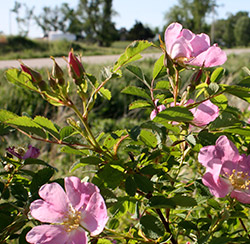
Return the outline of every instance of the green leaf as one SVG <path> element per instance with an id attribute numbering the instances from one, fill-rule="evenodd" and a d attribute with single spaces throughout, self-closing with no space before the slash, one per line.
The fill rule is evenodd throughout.
<path id="1" fill-rule="evenodd" d="M 211 102 L 219 107 L 220 111 L 222 111 L 226 109 L 228 104 L 228 100 L 226 96 L 222 94 L 220 95 L 210 99 Z"/>
<path id="2" fill-rule="evenodd" d="M 165 232 L 164 226 L 163 225 L 161 221 L 156 217 L 152 215 L 145 215 L 140 219 L 140 223 L 142 231 L 145 233 L 146 237 L 153 239 L 157 239 L 163 236 Z"/>
<path id="3" fill-rule="evenodd" d="M 154 148 L 157 146 L 157 139 L 155 135 L 150 131 L 146 130 L 141 130 L 140 136 L 140 140 L 146 144 L 148 146 Z"/>
<path id="4" fill-rule="evenodd" d="M 155 80 L 162 77 L 166 75 L 167 71 L 166 67 L 164 65 L 164 53 L 155 63 L 153 71 L 153 79 Z"/>
<path id="5" fill-rule="evenodd" d="M 120 223 L 118 219 L 117 218 L 113 218 L 109 221 L 108 226 L 110 229 L 117 229 L 119 227 Z"/>
<path id="6" fill-rule="evenodd" d="M 197 225 L 190 221 L 184 220 L 182 220 L 182 221 L 178 223 L 178 227 L 179 226 L 187 230 L 197 230 Z"/>
<path id="7" fill-rule="evenodd" d="M 41 127 L 41 126 L 36 123 L 30 118 L 25 116 L 20 116 L 22 117 L 16 117 L 12 119 L 5 122 L 7 124 L 11 126 L 13 126 L 13 125 L 17 127 L 21 130 L 26 131 L 24 132 L 35 134 L 43 138 L 46 138 L 46 134 L 42 128 Z"/>
<path id="8" fill-rule="evenodd" d="M 125 87 L 121 92 L 121 93 L 130 94 L 128 95 L 133 95 L 145 98 L 148 100 L 151 100 L 151 98 L 149 94 L 145 91 L 145 89 L 139 87 L 133 86 L 127 86 L 129 87 Z"/>
<path id="9" fill-rule="evenodd" d="M 20 235 L 19 239 L 19 243 L 17 244 L 28 244 L 28 242 L 26 240 L 26 236 L 28 232 L 33 228 L 31 227 L 27 227 L 23 229 Z"/>
<path id="10" fill-rule="evenodd" d="M 213 82 L 219 82 L 219 81 L 224 74 L 225 70 L 223 69 L 225 68 L 219 67 L 215 69 L 212 74 L 210 79 L 212 83 Z"/>
<path id="11" fill-rule="evenodd" d="M 193 134 L 189 134 L 189 135 L 185 137 L 185 139 L 193 148 L 196 144 L 196 139 Z"/>
<path id="12" fill-rule="evenodd" d="M 175 107 L 170 107 L 163 111 L 157 114 L 153 121 L 160 123 L 161 123 L 162 120 L 174 121 L 181 122 L 191 122 L 193 119 L 193 115 L 188 109 L 188 108 L 177 106 Z"/>
<path id="13" fill-rule="evenodd" d="M 229 127 L 230 126 L 237 125 L 239 122 L 238 118 L 236 116 L 229 112 L 224 111 L 221 115 L 219 115 L 212 123 L 211 121 L 210 127 L 211 131 L 213 129 Z"/>
<path id="14" fill-rule="evenodd" d="M 197 205 L 197 203 L 195 199 L 191 197 L 188 196 L 176 195 L 170 199 L 175 202 L 176 205 L 184 207 L 193 207 Z"/>
<path id="15" fill-rule="evenodd" d="M 246 77 L 237 84 L 237 86 L 240 86 L 250 88 L 250 76 L 248 76 Z"/>
<path id="16" fill-rule="evenodd" d="M 222 86 L 224 89 L 224 91 L 230 94 L 240 98 L 241 99 L 247 101 L 249 104 L 250 102 L 250 88 L 246 87 L 238 86 L 234 85 L 230 86 L 226 85 L 222 85 Z"/>
<path id="17" fill-rule="evenodd" d="M 60 138 L 59 133 L 53 122 L 46 118 L 41 116 L 36 116 L 33 121 L 34 122 L 41 126 L 43 128 L 58 139 Z"/>
<path id="18" fill-rule="evenodd" d="M 237 134 L 239 135 L 246 136 L 250 136 L 250 127 L 244 127 L 246 128 L 240 127 L 233 127 L 229 128 L 225 128 L 223 131 L 227 133 Z"/>
<path id="19" fill-rule="evenodd" d="M 83 156 L 81 155 L 86 155 L 86 151 L 88 152 L 87 150 L 83 150 L 75 149 L 71 147 L 67 146 L 63 146 L 65 147 L 61 148 L 61 152 L 67 153 L 70 154 L 79 155 Z"/>
<path id="20" fill-rule="evenodd" d="M 44 161 L 39 159 L 33 158 L 28 158 L 26 159 L 25 160 L 23 164 L 26 165 L 43 165 L 49 167 L 50 167 L 55 170 L 57 171 L 58 170 Z"/>
<path id="21" fill-rule="evenodd" d="M 137 174 L 134 175 L 134 180 L 138 188 L 142 191 L 146 193 L 153 192 L 154 189 L 153 184 L 147 177 Z"/>
<path id="22" fill-rule="evenodd" d="M 152 197 L 151 197 L 148 203 L 149 206 L 153 208 L 175 208 L 176 206 L 176 204 L 172 199 L 164 197 L 165 196 L 154 196 Z"/>
<path id="23" fill-rule="evenodd" d="M 125 51 L 120 57 L 113 68 L 114 71 L 119 68 L 133 61 L 135 61 L 141 58 L 142 57 L 140 54 L 142 51 L 153 45 L 153 43 L 143 40 L 139 41 L 135 41 L 130 44 L 126 49 Z"/>
<path id="24" fill-rule="evenodd" d="M 67 126 L 63 127 L 60 131 L 60 140 L 63 140 L 71 136 L 75 131 L 71 126 Z"/>
<path id="25" fill-rule="evenodd" d="M 5 200 L 9 199 L 10 195 L 9 188 L 2 182 L 0 182 L 0 192 L 1 194 L 0 195 L 1 199 L 5 199 Z"/>
<path id="26" fill-rule="evenodd" d="M 133 178 L 134 177 L 128 176 L 125 182 L 125 190 L 128 195 L 133 196 L 135 195 L 137 186 Z"/>
<path id="27" fill-rule="evenodd" d="M 39 91 L 33 84 L 31 80 L 31 76 L 25 72 L 21 71 L 17 69 L 8 69 L 5 74 L 6 77 L 8 81 L 14 84 L 24 88 L 28 88 L 37 92 L 39 92 Z"/>
<path id="28" fill-rule="evenodd" d="M 42 185 L 47 184 L 50 179 L 53 175 L 54 173 L 54 169 L 50 168 L 46 168 L 39 170 L 34 176 L 30 185 L 30 190 L 32 194 L 36 193 Z"/>
<path id="29" fill-rule="evenodd" d="M 120 185 L 121 181 L 122 181 L 124 176 L 123 177 L 123 172 L 109 165 L 105 165 L 97 174 L 106 184 L 107 182 L 108 187 L 109 187 L 113 189 Z"/>
<path id="30" fill-rule="evenodd" d="M 147 108 L 152 106 L 150 103 L 144 100 L 137 100 L 133 102 L 129 105 L 129 110 L 140 108 Z"/>
<path id="31" fill-rule="evenodd" d="M 107 99 L 108 100 L 110 100 L 112 96 L 110 91 L 107 89 L 103 87 L 99 90 L 99 91 L 103 97 Z"/>
<path id="32" fill-rule="evenodd" d="M 99 165 L 102 161 L 99 157 L 93 156 L 89 156 L 82 158 L 71 167 L 70 172 L 72 172 L 81 167 L 83 167 L 87 165 Z"/>
<path id="33" fill-rule="evenodd" d="M 168 90 L 169 90 L 169 81 L 161 80 L 162 81 L 158 81 L 156 84 L 155 89 Z"/>
<path id="34" fill-rule="evenodd" d="M 11 190 L 11 194 L 18 200 L 25 202 L 27 201 L 28 197 L 28 193 L 27 189 L 23 186 L 22 182 L 18 182 L 16 181 L 15 183 L 10 186 Z"/>
<path id="35" fill-rule="evenodd" d="M 208 130 L 203 130 L 199 132 L 198 137 L 200 141 L 200 142 L 203 146 L 214 145 L 216 141 L 218 138 L 219 137 L 213 134 L 208 132 Z"/>
<path id="36" fill-rule="evenodd" d="M 9 111 L 1 109 L 0 112 L 0 121 L 3 122 L 19 117 L 19 116 Z"/>
<path id="37" fill-rule="evenodd" d="M 144 74 L 140 68 L 138 66 L 128 65 L 126 68 L 132 73 L 140 80 L 149 88 L 150 88 L 149 81 L 149 80 Z"/>
<path id="38" fill-rule="evenodd" d="M 138 136 L 139 136 L 141 132 L 141 128 L 138 126 L 136 126 L 132 128 L 129 132 L 129 134 L 132 140 L 137 141 L 138 140 Z"/>

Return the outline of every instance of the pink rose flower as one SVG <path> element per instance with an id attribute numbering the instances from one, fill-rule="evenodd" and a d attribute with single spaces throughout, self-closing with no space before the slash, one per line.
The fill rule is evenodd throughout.
<path id="1" fill-rule="evenodd" d="M 196 66 L 205 67 L 211 67 L 224 64 L 227 59 L 225 52 L 223 51 L 215 44 L 212 47 L 210 44 L 210 40 L 209 36 L 203 33 L 196 35 L 187 29 L 183 29 L 182 25 L 178 23 L 171 23 L 167 28 L 165 32 L 165 38 L 166 48 L 167 52 L 171 58 L 182 63 Z"/>
<path id="2" fill-rule="evenodd" d="M 217 140 L 215 145 L 206 146 L 201 149 L 198 156 L 198 160 L 202 165 L 206 167 L 206 172 L 202 179 L 203 184 L 207 186 L 212 194 L 216 197 L 224 197 L 230 193 L 231 198 L 236 198 L 239 202 L 246 203 L 250 204 L 250 191 L 249 187 L 250 183 L 250 156 L 240 155 L 237 149 L 233 143 L 225 136 L 220 136 Z"/>
<path id="3" fill-rule="evenodd" d="M 210 100 L 207 100 L 196 107 L 189 110 L 193 114 L 194 118 L 192 122 L 197 126 L 201 127 L 206 125 L 215 120 L 219 115 L 219 110 L 218 106 L 214 105 Z M 186 105 L 190 104 L 194 102 L 192 99 L 189 99 L 186 104 Z"/>
<path id="4" fill-rule="evenodd" d="M 53 223 L 53 225 L 45 224 L 33 227 L 27 234 L 26 237 L 27 242 L 34 244 L 42 243 L 51 244 L 67 243 L 68 244 L 88 244 L 87 231 L 92 235 L 97 235 L 102 232 L 108 219 L 105 203 L 98 189 L 94 184 L 86 182 L 81 183 L 80 179 L 76 177 L 65 177 L 65 187 L 66 193 L 59 184 L 55 183 L 46 184 L 41 187 L 39 191 L 39 194 L 42 199 L 36 200 L 30 204 L 30 214 L 36 219 L 42 222 L 49 223 Z"/>
<path id="5" fill-rule="evenodd" d="M 150 117 L 151 120 L 153 120 L 159 112 L 160 112 L 166 109 L 167 108 L 163 105 L 161 105 L 157 106 L 157 102 L 158 104 L 159 99 L 156 99 L 154 103 L 156 104 L 154 105 L 158 107 L 157 108 L 157 110 L 155 109 L 151 112 Z"/>

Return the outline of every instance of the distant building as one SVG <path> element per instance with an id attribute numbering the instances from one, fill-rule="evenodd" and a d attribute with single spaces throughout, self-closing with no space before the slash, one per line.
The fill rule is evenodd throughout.
<path id="1" fill-rule="evenodd" d="M 50 31 L 48 34 L 48 40 L 51 41 L 64 40 L 71 41 L 75 41 L 76 39 L 76 35 L 69 33 L 64 33 L 60 31 Z"/>

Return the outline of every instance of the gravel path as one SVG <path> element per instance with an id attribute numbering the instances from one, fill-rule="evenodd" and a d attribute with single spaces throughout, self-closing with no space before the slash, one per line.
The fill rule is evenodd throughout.
<path id="1" fill-rule="evenodd" d="M 120 55 L 107 55 L 103 56 L 87 56 L 82 58 L 83 63 L 94 64 L 107 64 L 114 63 L 118 59 Z M 22 61 L 28 66 L 32 68 L 39 68 L 46 67 L 51 68 L 53 64 L 52 60 L 48 58 L 39 58 L 37 59 L 23 59 Z M 0 69 L 14 68 L 18 68 L 20 63 L 16 60 L 0 60 Z M 237 54 L 246 53 L 250 53 L 250 49 L 228 49 L 224 51 L 228 54 L 233 54 L 231 53 Z M 144 53 L 146 54 L 142 54 L 143 58 L 152 58 L 156 59 L 160 57 L 161 53 Z M 65 66 L 67 64 L 65 60 L 62 58 L 56 58 L 57 63 L 61 66 Z"/>

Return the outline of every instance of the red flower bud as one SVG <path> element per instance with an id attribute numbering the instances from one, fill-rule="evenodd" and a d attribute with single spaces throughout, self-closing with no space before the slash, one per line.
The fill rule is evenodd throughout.
<path id="1" fill-rule="evenodd" d="M 41 74 L 34 70 L 33 70 L 27 66 L 22 63 L 20 65 L 22 70 L 27 73 L 31 76 L 33 82 L 38 83 L 39 83 L 42 81 L 42 77 Z"/>
<path id="2" fill-rule="evenodd" d="M 70 51 L 68 57 L 68 64 L 70 75 L 71 75 L 73 79 L 77 79 L 81 78 L 81 77 L 85 71 L 84 72 L 84 68 L 82 64 L 78 59 L 73 53 L 73 51 Z"/>

